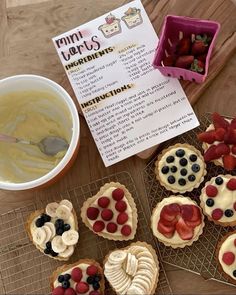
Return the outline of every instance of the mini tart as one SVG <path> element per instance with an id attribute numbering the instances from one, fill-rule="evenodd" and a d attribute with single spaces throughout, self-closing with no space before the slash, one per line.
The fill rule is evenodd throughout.
<path id="1" fill-rule="evenodd" d="M 215 254 L 218 265 L 219 270 L 220 270 L 226 279 L 228 279 L 231 283 L 236 284 L 236 230 L 225 235 L 220 241 L 217 246 L 216 252 Z"/>
<path id="2" fill-rule="evenodd" d="M 61 261 L 67 261 L 72 255 L 79 238 L 78 229 L 78 224 L 77 217 L 75 211 L 71 202 L 67 200 L 62 200 L 60 203 L 54 202 L 47 205 L 45 209 L 38 210 L 30 214 L 27 220 L 26 225 L 26 230 L 28 234 L 30 239 L 38 250 L 49 257 Z"/>
<path id="3" fill-rule="evenodd" d="M 125 248 L 113 250 L 105 257 L 104 262 L 104 273 L 109 283 L 113 289 L 117 294 L 128 295 L 142 295 L 150 295 L 154 294 L 157 287 L 159 275 L 159 262 L 155 251 L 152 246 L 144 242 L 139 241 L 132 244 Z"/>
<path id="4" fill-rule="evenodd" d="M 236 176 L 228 175 L 219 175 L 210 179 L 205 185 L 201 192 L 200 198 L 201 202 L 200 204 L 202 208 L 204 213 L 210 221 L 212 221 L 216 224 L 224 226 L 236 226 Z"/>
<path id="5" fill-rule="evenodd" d="M 203 158 L 199 150 L 192 146 L 187 144 L 180 144 L 178 143 L 163 150 L 159 156 L 155 164 L 155 171 L 156 177 L 160 184 L 166 188 L 174 193 L 183 193 L 192 191 L 195 188 L 199 187 L 200 183 L 204 180 L 204 176 L 206 175 L 206 166 Z"/>
<path id="6" fill-rule="evenodd" d="M 181 248 L 192 245 L 193 242 L 197 241 L 200 235 L 202 234 L 204 225 L 204 217 L 199 206 L 192 200 L 190 198 L 179 195 L 177 196 L 172 195 L 171 197 L 165 198 L 157 204 L 156 208 L 154 208 L 151 218 L 151 226 L 154 236 L 156 236 L 158 240 L 167 246 L 171 246 L 173 248 Z"/>
<path id="7" fill-rule="evenodd" d="M 65 293 L 69 288 L 72 289 L 69 294 L 89 294 L 93 291 L 97 291 L 96 295 L 104 295 L 105 283 L 104 278 L 103 271 L 100 265 L 95 261 L 91 259 L 82 259 L 70 265 L 65 265 L 61 266 L 54 271 L 50 279 L 50 284 L 52 292 L 52 295 L 61 295 Z"/>
<path id="8" fill-rule="evenodd" d="M 111 240 L 129 240 L 133 239 L 136 233 L 137 225 L 137 209 L 134 201 L 130 193 L 125 186 L 117 182 L 112 182 L 104 185 L 99 191 L 96 195 L 86 200 L 83 205 L 81 209 L 81 214 L 82 220 L 88 228 L 98 235 L 104 238 Z"/>

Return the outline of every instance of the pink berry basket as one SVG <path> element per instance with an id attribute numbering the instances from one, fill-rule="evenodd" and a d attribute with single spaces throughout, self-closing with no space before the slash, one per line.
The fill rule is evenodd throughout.
<path id="1" fill-rule="evenodd" d="M 195 82 L 200 83 L 204 82 L 207 76 L 208 72 L 209 63 L 213 47 L 218 33 L 220 28 L 220 24 L 218 22 L 180 16 L 167 15 L 164 22 L 158 46 L 154 57 L 153 66 L 160 71 L 163 75 L 191 81 Z M 210 35 L 212 39 L 207 53 L 205 65 L 205 70 L 203 74 L 199 73 L 186 69 L 176 67 L 168 66 L 163 66 L 162 61 L 167 51 L 170 54 L 175 51 L 175 48 L 178 41 L 180 32 L 182 32 L 184 37 L 193 35 L 204 34 Z"/>

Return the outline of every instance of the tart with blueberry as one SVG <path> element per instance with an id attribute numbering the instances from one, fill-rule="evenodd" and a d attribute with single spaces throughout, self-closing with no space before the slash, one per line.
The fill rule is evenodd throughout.
<path id="1" fill-rule="evenodd" d="M 78 223 L 76 214 L 72 204 L 69 200 L 62 200 L 60 203 L 54 202 L 48 204 L 45 209 L 35 211 L 31 214 L 27 220 L 26 227 L 28 234 L 30 239 L 36 247 L 39 250 L 46 255 L 54 259 L 62 261 L 67 261 L 72 255 L 79 238 L 78 229 Z"/>
<path id="2" fill-rule="evenodd" d="M 224 226 L 236 226 L 236 176 L 228 175 L 218 175 L 217 177 L 213 177 L 206 183 L 204 188 L 203 188 L 200 196 L 201 204 L 204 213 L 208 218 L 210 220 L 217 224 Z"/>
<path id="3" fill-rule="evenodd" d="M 156 236 L 158 240 L 167 246 L 171 246 L 173 248 L 181 248 L 192 245 L 193 242 L 197 241 L 200 235 L 202 234 L 204 225 L 204 217 L 200 208 L 197 203 L 189 198 L 180 195 L 176 196 L 173 195 L 165 199 L 158 203 L 156 207 L 153 211 L 151 218 L 151 225 L 154 236 Z"/>
<path id="4" fill-rule="evenodd" d="M 136 233 L 137 225 L 137 209 L 134 200 L 130 193 L 125 186 L 119 183 L 112 182 L 104 185 L 96 195 L 86 200 L 83 205 L 81 211 L 81 215 L 82 219 L 86 226 L 96 234 L 104 238 L 112 240 L 129 240 L 133 239 Z"/>
<path id="5" fill-rule="evenodd" d="M 105 286 L 104 279 L 103 271 L 100 265 L 95 261 L 91 259 L 82 259 L 77 262 L 73 264 L 69 265 L 64 265 L 56 269 L 53 274 L 50 281 L 51 285 L 52 295 L 75 295 L 79 294 L 94 295 L 103 295 Z"/>
<path id="6" fill-rule="evenodd" d="M 223 274 L 225 278 L 227 278 L 231 283 L 236 284 L 236 231 L 228 233 L 224 236 L 218 244 L 216 252 L 216 258 L 218 263 L 219 269 Z"/>
<path id="7" fill-rule="evenodd" d="M 175 145 L 163 150 L 159 156 L 155 164 L 155 169 L 156 177 L 159 182 L 163 186 L 167 189 L 175 193 L 182 193 L 189 192 L 198 187 L 203 180 L 206 173 L 206 166 L 203 158 L 200 152 L 194 147 L 190 145 L 186 144 L 175 144 Z"/>

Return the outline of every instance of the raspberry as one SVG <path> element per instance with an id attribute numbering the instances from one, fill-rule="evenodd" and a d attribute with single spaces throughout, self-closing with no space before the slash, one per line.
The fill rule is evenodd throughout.
<path id="1" fill-rule="evenodd" d="M 101 232 L 105 227 L 105 225 L 103 221 L 96 221 L 93 225 L 93 230 L 96 232 Z"/>
<path id="2" fill-rule="evenodd" d="M 53 290 L 52 295 L 64 295 L 65 289 L 63 287 L 59 286 Z"/>
<path id="3" fill-rule="evenodd" d="M 120 188 L 115 188 L 117 189 L 113 190 L 112 195 L 113 199 L 117 201 L 120 201 L 124 196 L 124 191 Z"/>
<path id="4" fill-rule="evenodd" d="M 87 217 L 91 220 L 96 220 L 98 216 L 99 212 L 99 209 L 94 207 L 89 207 L 87 210 Z"/>
<path id="5" fill-rule="evenodd" d="M 127 213 L 123 212 L 121 214 L 120 212 L 118 216 L 117 217 L 117 223 L 121 225 L 125 224 L 127 222 L 128 218 L 128 217 Z"/>
<path id="6" fill-rule="evenodd" d="M 113 215 L 113 213 L 111 209 L 103 209 L 101 213 L 101 216 L 103 220 L 108 221 L 112 219 Z"/>
<path id="7" fill-rule="evenodd" d="M 225 264 L 229 265 L 233 264 L 233 263 L 235 260 L 235 255 L 231 252 L 225 252 L 223 255 L 222 259 Z"/>
<path id="8" fill-rule="evenodd" d="M 98 269 L 95 265 L 91 265 L 89 266 L 88 266 L 86 271 L 87 275 L 92 276 L 96 275 L 98 271 Z"/>
<path id="9" fill-rule="evenodd" d="M 223 211 L 220 209 L 214 209 L 212 213 L 212 218 L 215 220 L 219 220 L 223 215 Z"/>
<path id="10" fill-rule="evenodd" d="M 218 191 L 216 187 L 212 185 L 208 185 L 206 188 L 206 193 L 208 197 L 215 197 L 217 195 Z"/>
<path id="11" fill-rule="evenodd" d="M 115 206 L 116 210 L 119 212 L 123 212 L 127 209 L 127 205 L 126 202 L 121 200 L 122 201 L 118 201 Z"/>
<path id="12" fill-rule="evenodd" d="M 100 292 L 98 291 L 94 291 L 96 290 L 92 291 L 88 294 L 91 295 L 100 295 Z"/>
<path id="13" fill-rule="evenodd" d="M 117 230 L 117 225 L 115 223 L 111 222 L 109 223 L 108 223 L 106 228 L 109 233 L 115 233 Z"/>
<path id="14" fill-rule="evenodd" d="M 98 200 L 98 205 L 103 208 L 107 208 L 110 203 L 110 199 L 108 197 L 102 196 L 104 197 L 100 197 Z"/>
<path id="15" fill-rule="evenodd" d="M 236 179 L 233 179 L 233 178 L 229 180 L 227 184 L 228 185 L 226 185 L 229 190 L 236 190 Z"/>
<path id="16" fill-rule="evenodd" d="M 82 270 L 78 267 L 77 267 L 73 269 L 71 273 L 71 277 L 73 281 L 78 282 L 80 282 L 82 278 L 83 274 L 82 275 Z"/>
<path id="17" fill-rule="evenodd" d="M 77 284 L 76 287 L 76 292 L 80 294 L 82 294 L 87 293 L 89 289 L 89 285 L 85 282 L 81 282 Z"/>
<path id="18" fill-rule="evenodd" d="M 124 225 L 121 230 L 122 235 L 127 236 L 129 236 L 131 234 L 132 230 L 130 226 L 128 225 Z"/>
<path id="19" fill-rule="evenodd" d="M 76 295 L 76 291 L 72 288 L 68 288 L 67 290 L 66 288 L 64 295 Z"/>

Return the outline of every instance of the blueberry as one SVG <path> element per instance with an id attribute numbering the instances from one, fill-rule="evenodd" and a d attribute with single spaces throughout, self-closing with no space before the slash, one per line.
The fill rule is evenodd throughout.
<path id="1" fill-rule="evenodd" d="M 187 169 L 184 168 L 180 170 L 180 174 L 183 176 L 186 176 L 188 172 Z"/>
<path id="2" fill-rule="evenodd" d="M 183 157 L 185 155 L 185 151 L 182 149 L 178 149 L 175 154 L 176 154 L 177 157 Z"/>
<path id="3" fill-rule="evenodd" d="M 41 218 L 46 222 L 50 222 L 51 221 L 51 217 L 50 216 L 46 214 L 42 214 Z"/>
<path id="4" fill-rule="evenodd" d="M 175 182 L 175 177 L 171 175 L 171 177 L 170 175 L 167 179 L 170 184 L 174 184 Z"/>
<path id="5" fill-rule="evenodd" d="M 176 166 L 172 166 L 171 168 L 171 172 L 174 173 L 177 171 L 177 167 Z"/>
<path id="6" fill-rule="evenodd" d="M 163 174 L 167 174 L 169 171 L 169 167 L 167 166 L 163 166 L 163 168 L 161 170 Z"/>
<path id="7" fill-rule="evenodd" d="M 100 284 L 98 282 L 94 282 L 93 284 L 93 288 L 94 290 L 98 290 L 100 288 Z"/>
<path id="8" fill-rule="evenodd" d="M 179 185 L 183 186 L 186 185 L 186 180 L 182 178 L 181 177 L 178 181 Z"/>
<path id="9" fill-rule="evenodd" d="M 197 155 L 193 154 L 191 154 L 189 158 L 191 162 L 195 162 L 197 159 Z"/>
<path id="10" fill-rule="evenodd" d="M 168 163 L 170 163 L 174 162 L 174 157 L 172 156 L 168 156 L 166 159 L 167 164 Z"/>
<path id="11" fill-rule="evenodd" d="M 223 183 L 223 179 L 221 177 L 217 177 L 215 180 L 215 182 L 217 185 L 221 185 Z"/>
<path id="12" fill-rule="evenodd" d="M 52 246 L 50 241 L 49 240 L 46 244 L 46 248 L 48 249 L 52 249 Z"/>
<path id="13" fill-rule="evenodd" d="M 37 219 L 35 223 L 36 227 L 42 227 L 44 224 L 45 223 L 43 219 L 41 217 Z"/>
<path id="14" fill-rule="evenodd" d="M 188 162 L 186 158 L 182 158 L 181 160 L 180 158 L 179 164 L 182 166 L 186 166 Z"/>
<path id="15" fill-rule="evenodd" d="M 52 250 L 51 249 L 50 253 L 52 257 L 54 257 L 58 256 L 58 253 L 57 253 Z"/>
<path id="16" fill-rule="evenodd" d="M 233 271 L 233 276 L 236 277 L 236 270 Z"/>
<path id="17" fill-rule="evenodd" d="M 65 280 L 64 276 L 63 275 L 59 275 L 58 278 L 58 282 L 61 283 Z"/>
<path id="18" fill-rule="evenodd" d="M 233 210 L 229 209 L 225 210 L 225 213 L 224 213 L 226 217 L 232 217 L 234 214 Z"/>
<path id="19" fill-rule="evenodd" d="M 200 168 L 201 167 L 197 164 L 193 164 L 192 167 L 192 171 L 196 173 L 197 172 L 199 172 Z"/>
<path id="20" fill-rule="evenodd" d="M 71 279 L 71 275 L 69 274 L 65 274 L 64 276 L 64 280 L 67 281 L 69 281 Z"/>
<path id="21" fill-rule="evenodd" d="M 193 174 L 192 174 L 188 176 L 188 180 L 191 182 L 194 182 L 196 178 Z"/>
<path id="22" fill-rule="evenodd" d="M 95 282 L 99 282 L 101 279 L 101 275 L 98 274 L 94 276 L 94 280 Z"/>
<path id="23" fill-rule="evenodd" d="M 51 253 L 50 249 L 46 248 L 45 250 L 44 248 L 44 252 L 47 256 L 48 255 Z"/>
<path id="24" fill-rule="evenodd" d="M 87 283 L 89 284 L 93 284 L 94 282 L 94 277 L 90 276 L 87 278 Z"/>
<path id="25" fill-rule="evenodd" d="M 61 236 L 64 232 L 64 229 L 63 228 L 60 228 L 56 229 L 56 235 L 57 235 Z"/>
<path id="26" fill-rule="evenodd" d="M 71 226 L 69 224 L 65 224 L 64 227 L 64 231 L 66 231 L 70 230 Z"/>
<path id="27" fill-rule="evenodd" d="M 214 200 L 210 198 L 209 197 L 206 201 L 206 205 L 209 207 L 215 206 L 214 205 Z"/>
<path id="28" fill-rule="evenodd" d="M 64 226 L 64 221 L 61 219 L 57 219 L 55 222 L 55 227 L 56 229 L 61 228 Z"/>
<path id="29" fill-rule="evenodd" d="M 62 286 L 64 289 L 68 289 L 70 286 L 70 282 L 68 281 L 64 281 L 62 282 Z"/>

